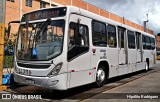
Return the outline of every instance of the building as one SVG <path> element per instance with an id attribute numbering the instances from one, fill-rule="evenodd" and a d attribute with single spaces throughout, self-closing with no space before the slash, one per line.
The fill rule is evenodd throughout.
<path id="1" fill-rule="evenodd" d="M 16 20 L 20 20 L 23 14 L 31 11 L 39 9 L 52 7 L 62 5 L 71 5 L 79 7 L 89 11 L 97 14 L 108 18 L 116 21 L 127 25 L 143 31 L 144 31 L 144 27 L 137 24 L 121 17 L 107 11 L 103 10 L 85 2 L 82 0 L 6 0 L 6 8 L 5 25 L 7 30 L 7 26 L 8 22 Z M 15 40 L 18 29 L 18 24 L 14 24 L 11 29 L 11 34 L 10 38 L 13 42 Z M 149 29 L 148 28 L 146 32 L 153 34 L 153 31 Z"/>
<path id="2" fill-rule="evenodd" d="M 160 36 L 156 36 L 156 45 L 157 51 L 160 51 Z"/>
<path id="3" fill-rule="evenodd" d="M 61 5 L 57 3 L 52 1 L 53 0 L 6 0 L 6 8 L 5 23 L 6 28 L 7 30 L 7 26 L 10 21 L 20 20 L 23 14 L 31 11 L 39 9 L 52 7 L 54 6 Z M 11 29 L 11 33 L 10 38 L 13 42 L 15 39 L 17 34 L 18 28 L 19 25 L 17 24 L 13 24 Z"/>

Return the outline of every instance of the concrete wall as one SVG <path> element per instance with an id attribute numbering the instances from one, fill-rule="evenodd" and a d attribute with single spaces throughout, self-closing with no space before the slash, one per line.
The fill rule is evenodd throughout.
<path id="1" fill-rule="evenodd" d="M 26 4 L 25 0 L 22 0 L 22 8 L 20 11 L 20 0 L 15 0 L 15 2 L 6 1 L 6 13 L 5 22 L 5 26 L 7 29 L 8 25 L 8 24 L 10 21 L 19 20 L 22 18 L 19 16 L 23 15 L 23 14 L 31 11 L 40 9 L 40 1 L 42 0 L 32 0 L 32 7 L 26 6 Z M 11 33 L 10 38 L 13 42 L 15 40 L 17 32 L 18 32 L 18 26 L 20 25 L 16 24 L 13 24 L 11 29 Z M 51 6 L 50 5 L 48 2 L 46 5 L 47 8 Z"/>

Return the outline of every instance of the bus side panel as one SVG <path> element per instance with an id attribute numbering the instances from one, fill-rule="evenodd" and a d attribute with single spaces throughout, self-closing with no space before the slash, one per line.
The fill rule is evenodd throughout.
<path id="1" fill-rule="evenodd" d="M 156 62 L 156 57 L 155 59 L 156 55 L 156 51 L 154 50 L 152 50 L 151 53 L 152 54 L 151 58 L 152 60 L 150 64 L 150 67 L 153 67 L 154 66 Z"/>
<path id="2" fill-rule="evenodd" d="M 118 76 L 118 57 L 117 59 L 118 55 L 118 48 L 107 48 L 107 58 L 109 65 L 109 78 L 113 77 Z"/>
<path id="3" fill-rule="evenodd" d="M 151 51 L 146 49 L 144 49 L 143 52 L 144 52 L 143 55 L 144 67 L 145 70 L 145 65 L 147 57 L 149 60 L 149 64 L 151 61 Z"/>
<path id="4" fill-rule="evenodd" d="M 136 55 L 137 57 L 136 53 L 136 49 L 128 49 L 128 65 L 129 69 L 128 67 L 128 73 L 129 73 L 133 72 L 137 70 L 136 65 Z"/>

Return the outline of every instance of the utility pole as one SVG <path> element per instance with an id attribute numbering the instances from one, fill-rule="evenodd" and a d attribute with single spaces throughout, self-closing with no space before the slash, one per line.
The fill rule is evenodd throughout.
<path id="1" fill-rule="evenodd" d="M 143 22 L 144 24 L 144 32 L 148 31 L 147 30 L 147 23 L 149 22 L 148 18 L 148 14 L 146 14 L 147 18 L 147 20 Z"/>
<path id="2" fill-rule="evenodd" d="M 51 1 L 52 0 L 48 1 L 50 2 L 50 9 L 51 7 L 51 3 L 52 5 Z"/>
<path id="3" fill-rule="evenodd" d="M 2 86 L 2 82 L 3 68 L 4 54 L 4 40 L 5 26 L 5 18 L 6 4 L 6 0 L 0 0 L 0 91 L 5 90 L 6 90 L 7 87 L 6 86 Z"/>
<path id="4" fill-rule="evenodd" d="M 20 13 L 19 20 L 21 20 L 22 14 L 22 0 L 20 0 L 19 5 L 19 11 Z"/>

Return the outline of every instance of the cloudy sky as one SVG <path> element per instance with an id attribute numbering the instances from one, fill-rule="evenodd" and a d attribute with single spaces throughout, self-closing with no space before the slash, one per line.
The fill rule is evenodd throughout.
<path id="1" fill-rule="evenodd" d="M 108 11 L 125 18 L 134 22 L 138 24 L 143 25 L 143 21 L 146 20 L 147 20 L 147 18 L 146 14 L 148 14 L 148 17 L 149 21 L 147 25 L 147 27 L 153 30 L 155 34 L 159 33 L 160 31 L 160 0 L 82 0 L 96 6 L 103 9 Z"/>

